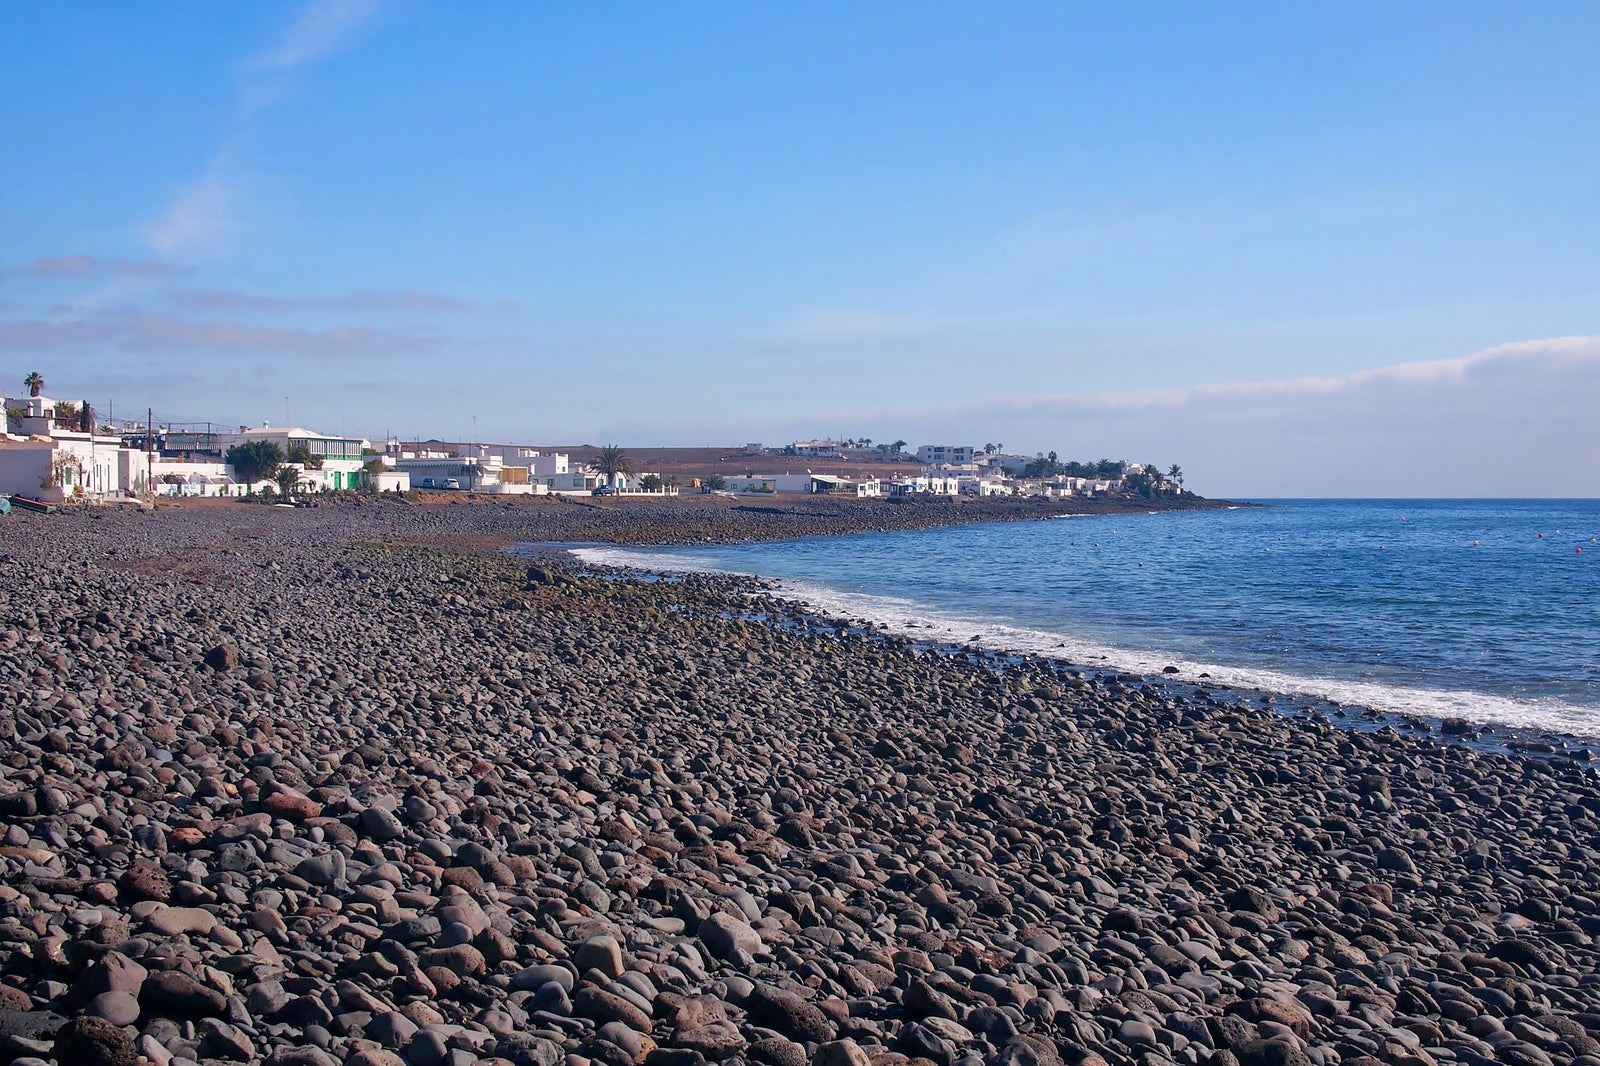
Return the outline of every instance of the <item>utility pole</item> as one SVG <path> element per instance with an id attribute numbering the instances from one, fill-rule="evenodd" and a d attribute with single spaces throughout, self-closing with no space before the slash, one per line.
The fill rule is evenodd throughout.
<path id="1" fill-rule="evenodd" d="M 96 458 L 94 429 L 88 417 L 90 409 L 89 403 L 86 398 L 81 401 L 80 413 L 81 427 L 87 431 L 89 439 L 90 463 L 90 495 L 98 500 L 100 496 L 101 481 Z"/>
<path id="2" fill-rule="evenodd" d="M 147 472 L 145 488 L 146 494 L 154 496 L 153 485 L 153 408 L 147 408 L 147 431 L 146 438 Z"/>

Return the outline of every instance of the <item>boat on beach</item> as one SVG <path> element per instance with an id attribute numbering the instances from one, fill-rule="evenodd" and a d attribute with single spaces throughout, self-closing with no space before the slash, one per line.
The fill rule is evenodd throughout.
<path id="1" fill-rule="evenodd" d="M 30 511 L 43 514 L 53 514 L 59 511 L 58 505 L 45 501 L 19 495 L 12 495 L 9 499 L 10 505 Z"/>

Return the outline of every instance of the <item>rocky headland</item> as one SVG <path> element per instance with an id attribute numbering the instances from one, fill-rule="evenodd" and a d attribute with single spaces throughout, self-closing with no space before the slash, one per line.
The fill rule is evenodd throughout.
<path id="1" fill-rule="evenodd" d="M 768 511 L 717 505 L 340 506 L 301 510 L 247 506 L 7 517 L 0 531 L 0 1056 L 10 1062 L 367 1064 L 973 1066 L 1600 1066 L 1600 788 L 1592 771 L 1394 731 L 1350 732 L 1319 718 L 1279 717 L 1233 699 L 1081 674 L 1047 662 L 985 663 L 806 619 L 740 578 L 640 579 L 501 552 L 512 541 L 654 542 L 780 536 L 923 519 L 915 512 L 839 501 Z"/>

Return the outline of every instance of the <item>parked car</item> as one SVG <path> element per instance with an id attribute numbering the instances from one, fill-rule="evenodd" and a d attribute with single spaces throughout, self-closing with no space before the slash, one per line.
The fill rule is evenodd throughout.
<path id="1" fill-rule="evenodd" d="M 592 490 L 591 496 L 609 496 L 618 494 L 615 486 L 607 485 L 601 485 Z"/>
<path id="2" fill-rule="evenodd" d="M 432 477 L 424 477 L 420 483 L 420 487 L 425 488 L 436 488 L 437 484 L 436 479 Z"/>
<path id="3" fill-rule="evenodd" d="M 461 484 L 459 479 L 455 478 L 446 478 L 444 482 L 444 488 L 447 490 L 457 490 L 461 489 Z"/>

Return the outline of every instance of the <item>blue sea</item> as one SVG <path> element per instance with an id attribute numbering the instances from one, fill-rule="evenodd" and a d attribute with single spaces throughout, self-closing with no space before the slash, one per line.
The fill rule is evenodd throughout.
<path id="1" fill-rule="evenodd" d="M 787 595 L 836 616 L 871 620 L 910 637 L 1054 656 L 1083 667 L 1159 675 L 1170 666 L 1185 680 L 1289 694 L 1385 711 L 1600 736 L 1600 501 L 1288 500 L 1229 510 L 1074 517 L 711 547 L 585 550 L 592 561 L 651 568 L 737 572 L 777 579 Z"/>

